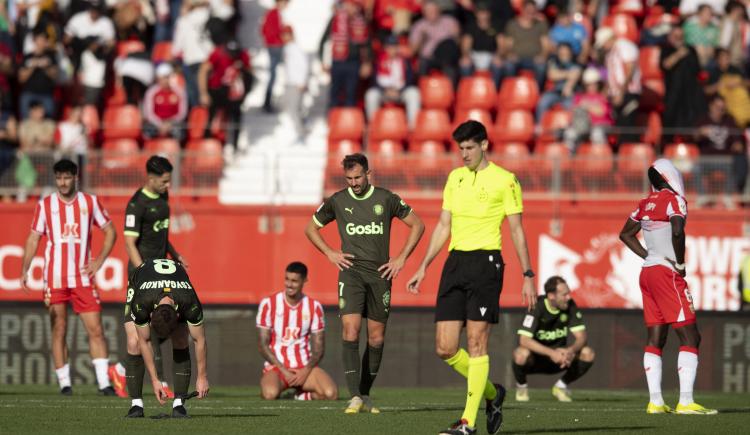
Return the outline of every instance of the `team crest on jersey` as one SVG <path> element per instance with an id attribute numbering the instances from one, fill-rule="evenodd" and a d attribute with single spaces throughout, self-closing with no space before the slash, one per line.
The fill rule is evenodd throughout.
<path id="1" fill-rule="evenodd" d="M 78 229 L 79 225 L 78 223 L 65 223 L 61 236 L 61 237 L 66 239 L 71 238 L 76 239 L 80 238 Z"/>
<path id="2" fill-rule="evenodd" d="M 289 326 L 285 328 L 284 333 L 282 337 L 282 340 L 286 342 L 291 342 L 296 340 L 299 339 L 300 335 L 300 328 L 298 327 L 293 327 Z"/>
<path id="3" fill-rule="evenodd" d="M 560 321 L 563 322 L 563 323 L 568 321 L 568 315 L 564 313 L 563 312 L 560 316 Z"/>
<path id="4" fill-rule="evenodd" d="M 384 211 L 384 207 L 382 205 L 378 204 L 377 204 L 373 206 L 373 211 L 377 216 L 382 215 Z"/>
<path id="5" fill-rule="evenodd" d="M 487 191 L 483 188 L 482 188 L 478 195 L 478 199 L 480 202 L 484 202 L 488 200 L 488 195 Z"/>

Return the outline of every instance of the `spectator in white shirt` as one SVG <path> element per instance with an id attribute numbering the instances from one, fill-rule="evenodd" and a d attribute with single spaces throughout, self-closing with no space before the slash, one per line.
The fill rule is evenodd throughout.
<path id="1" fill-rule="evenodd" d="M 595 47 L 601 50 L 605 56 L 605 63 L 607 71 L 607 82 L 610 99 L 614 110 L 615 123 L 616 129 L 621 133 L 619 136 L 620 142 L 637 142 L 639 138 L 633 130 L 635 126 L 636 117 L 641 91 L 641 75 L 639 65 L 639 48 L 627 38 L 617 37 L 612 29 L 607 27 L 597 29 L 595 36 Z"/>
<path id="2" fill-rule="evenodd" d="M 124 87 L 127 99 L 127 104 L 135 105 L 139 104 L 146 90 L 154 81 L 154 66 L 148 53 L 144 52 L 134 52 L 125 57 L 117 58 L 114 63 L 114 68 L 116 79 Z"/>
<path id="3" fill-rule="evenodd" d="M 394 36 L 389 36 L 384 42 L 384 51 L 378 59 L 375 75 L 375 85 L 366 92 L 365 99 L 365 107 L 368 118 L 371 119 L 383 102 L 389 102 L 404 103 L 406 107 L 407 119 L 412 128 L 421 104 L 419 91 L 413 84 L 413 76 L 408 59 L 399 54 L 398 39 Z"/>
<path id="4" fill-rule="evenodd" d="M 88 131 L 82 120 L 82 106 L 75 106 L 71 108 L 67 119 L 58 123 L 57 127 L 58 139 L 58 148 L 65 154 L 69 156 L 85 155 L 87 151 L 89 143 Z"/>
<path id="5" fill-rule="evenodd" d="M 304 94 L 306 90 L 310 69 L 310 62 L 309 57 L 295 40 L 291 27 L 286 26 L 282 33 L 282 39 L 285 44 L 283 48 L 285 73 L 286 77 L 286 88 L 284 102 L 284 110 L 291 121 L 294 127 L 298 140 L 302 140 L 304 136 L 303 113 L 303 109 L 302 105 Z"/>
<path id="6" fill-rule="evenodd" d="M 207 60 L 213 50 L 214 46 L 206 29 L 206 24 L 210 17 L 209 5 L 207 0 L 186 0 L 186 10 L 176 23 L 172 51 L 175 56 L 182 59 L 182 70 L 185 80 L 188 99 L 191 108 L 199 103 L 198 72 L 202 63 Z"/>

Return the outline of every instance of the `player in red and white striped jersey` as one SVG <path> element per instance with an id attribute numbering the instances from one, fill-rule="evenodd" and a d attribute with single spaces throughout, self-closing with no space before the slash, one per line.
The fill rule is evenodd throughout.
<path id="1" fill-rule="evenodd" d="M 321 304 L 305 295 L 302 291 L 307 278 L 307 268 L 303 263 L 293 262 L 288 265 L 285 272 L 285 290 L 263 299 L 259 307 L 256 323 L 258 330 L 258 345 L 261 355 L 266 360 L 261 381 L 261 394 L 264 399 L 271 400 L 278 398 L 283 391 L 289 388 L 295 388 L 298 400 L 335 400 L 338 396 L 337 386 L 328 374 L 318 366 L 324 352 L 324 316 Z"/>
<path id="2" fill-rule="evenodd" d="M 104 208 L 95 196 L 76 191 L 78 166 L 70 160 L 64 159 L 57 162 L 53 168 L 57 192 L 41 199 L 37 205 L 30 233 L 26 243 L 22 268 L 22 281 L 24 289 L 28 291 L 27 283 L 29 268 L 42 236 L 46 236 L 44 279 L 44 301 L 50 313 L 52 332 L 52 353 L 61 392 L 66 395 L 72 394 L 70 372 L 66 342 L 67 306 L 69 302 L 82 320 L 89 336 L 90 352 L 94 365 L 100 393 L 106 395 L 115 395 L 108 378 L 108 351 L 102 330 L 100 301 L 93 284 L 94 276 L 110 253 L 116 240 L 116 233 Z M 100 255 L 91 259 L 92 226 L 100 228 L 104 233 L 104 242 Z"/>

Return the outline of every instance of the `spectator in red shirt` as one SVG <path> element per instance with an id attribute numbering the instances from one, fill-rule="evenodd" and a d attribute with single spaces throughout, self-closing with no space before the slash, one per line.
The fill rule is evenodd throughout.
<path id="1" fill-rule="evenodd" d="M 188 105 L 186 93 L 183 89 L 170 85 L 170 79 L 174 69 L 167 63 L 161 63 L 156 70 L 156 83 L 147 89 L 143 102 L 144 119 L 143 134 L 145 138 L 150 139 L 158 137 L 170 137 L 179 141 L 183 140 L 185 136 L 185 121 L 187 114 Z"/>
<path id="2" fill-rule="evenodd" d="M 276 77 L 276 70 L 282 59 L 284 42 L 282 38 L 282 34 L 284 26 L 281 14 L 288 4 L 288 0 L 276 0 L 276 7 L 268 11 L 264 18 L 261 30 L 265 45 L 268 51 L 270 60 L 269 72 L 270 74 L 266 90 L 263 110 L 268 113 L 273 113 L 274 109 L 272 106 L 272 92 Z"/>
<path id="3" fill-rule="evenodd" d="M 207 60 L 203 63 L 199 72 L 199 84 L 201 104 L 209 107 L 209 120 L 206 126 L 205 136 L 210 138 L 210 126 L 213 119 L 219 110 L 223 110 L 225 117 L 226 145 L 236 151 L 241 113 L 240 106 L 251 85 L 250 59 L 246 51 L 241 49 L 234 40 L 223 44 L 218 44 Z M 216 42 L 221 42 L 221 38 L 216 38 Z"/>

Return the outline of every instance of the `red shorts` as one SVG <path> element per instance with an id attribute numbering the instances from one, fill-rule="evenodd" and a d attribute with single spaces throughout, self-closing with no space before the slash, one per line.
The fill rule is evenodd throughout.
<path id="1" fill-rule="evenodd" d="M 91 286 L 83 287 L 54 289 L 46 288 L 44 294 L 44 301 L 46 306 L 71 302 L 72 307 L 75 313 L 96 312 L 101 312 L 100 300 L 97 291 Z"/>
<path id="2" fill-rule="evenodd" d="M 685 281 L 681 276 L 668 267 L 658 265 L 643 268 L 640 275 L 640 286 L 642 293 L 645 324 L 651 326 L 670 324 L 675 328 L 695 323 L 696 317 L 692 302 L 692 297 Z"/>

